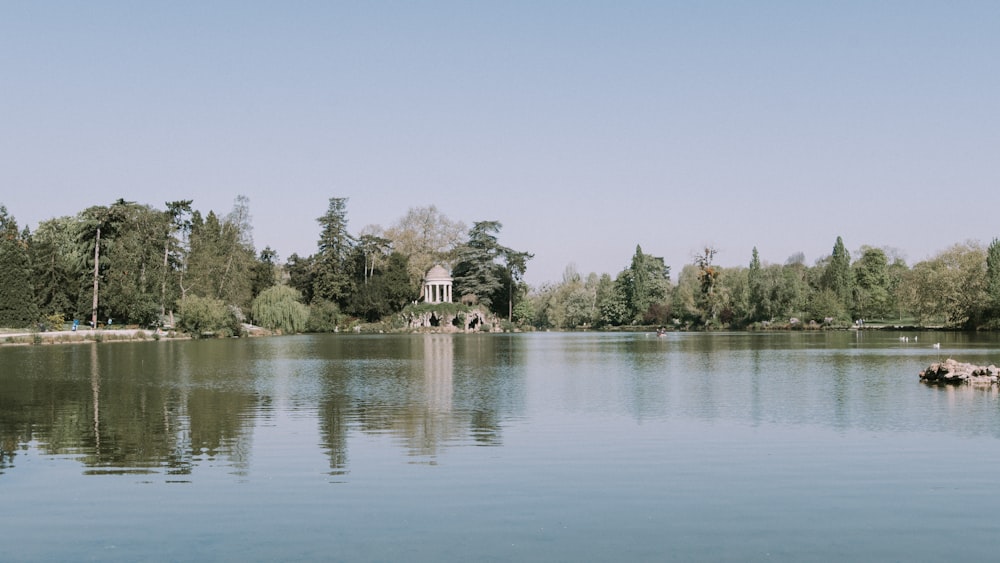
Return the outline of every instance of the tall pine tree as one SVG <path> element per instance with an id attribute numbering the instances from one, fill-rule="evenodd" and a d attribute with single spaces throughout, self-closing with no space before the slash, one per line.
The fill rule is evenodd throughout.
<path id="1" fill-rule="evenodd" d="M 342 307 L 346 304 L 352 287 L 350 256 L 355 241 L 347 230 L 346 204 L 348 198 L 330 198 L 327 213 L 317 219 L 322 228 L 314 264 L 314 297 L 336 303 Z"/>
<path id="2" fill-rule="evenodd" d="M 5 206 L 0 205 L 0 326 L 11 327 L 25 327 L 37 320 L 38 313 L 34 297 L 34 291 L 31 278 L 31 270 L 28 250 L 27 237 L 19 233 L 15 219 L 9 215 Z"/>

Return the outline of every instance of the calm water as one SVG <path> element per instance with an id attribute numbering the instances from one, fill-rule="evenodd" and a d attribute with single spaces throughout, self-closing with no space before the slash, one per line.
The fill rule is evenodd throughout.
<path id="1" fill-rule="evenodd" d="M 918 382 L 917 371 L 941 357 L 1000 364 L 1000 341 L 993 335 L 921 334 L 919 342 L 900 343 L 898 333 L 831 333 L 618 335 L 597 334 L 306 336 L 224 341 L 118 343 L 0 348 L 0 560 L 40 560 L 661 561 L 995 560 L 1000 502 L 1000 402 L 994 389 L 928 387 Z"/>

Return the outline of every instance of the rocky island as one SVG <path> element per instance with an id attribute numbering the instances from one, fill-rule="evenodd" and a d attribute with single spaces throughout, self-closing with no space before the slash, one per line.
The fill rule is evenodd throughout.
<path id="1" fill-rule="evenodd" d="M 980 366 L 974 364 L 959 362 L 950 358 L 942 362 L 934 363 L 919 373 L 920 380 L 929 384 L 958 384 L 991 385 L 1000 383 L 1000 369 L 994 365 Z"/>

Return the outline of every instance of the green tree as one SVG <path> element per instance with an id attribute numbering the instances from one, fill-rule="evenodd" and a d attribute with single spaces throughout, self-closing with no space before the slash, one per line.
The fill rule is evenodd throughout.
<path id="1" fill-rule="evenodd" d="M 104 270 L 104 313 L 123 323 L 152 324 L 158 319 L 161 306 L 163 272 L 162 251 L 166 235 L 166 217 L 163 212 L 155 210 L 146 205 L 131 203 L 117 208 L 113 232 L 106 238 L 107 248 L 102 261 L 106 262 Z"/>
<path id="2" fill-rule="evenodd" d="M 849 253 L 844 245 L 842 238 L 838 236 L 835 243 L 830 260 L 823 274 L 821 287 L 832 291 L 837 296 L 842 306 L 841 311 L 849 311 L 853 295 L 853 276 L 851 270 L 851 262 Z"/>
<path id="3" fill-rule="evenodd" d="M 193 200 L 179 200 L 171 202 L 166 202 L 163 225 L 165 229 L 163 240 L 163 261 L 161 274 L 160 311 L 161 317 L 167 314 L 168 302 L 168 287 L 173 290 L 179 289 L 181 282 L 177 277 L 183 275 L 183 270 L 186 265 L 186 242 L 192 226 L 191 219 Z"/>
<path id="4" fill-rule="evenodd" d="M 262 291 L 253 301 L 251 311 L 255 323 L 271 330 L 279 330 L 285 333 L 294 333 L 301 332 L 306 329 L 309 313 L 309 308 L 301 303 L 302 296 L 296 289 L 283 285 L 274 285 Z"/>
<path id="5" fill-rule="evenodd" d="M 905 283 L 909 286 L 901 292 L 911 300 L 906 304 L 917 314 L 921 324 L 942 323 L 948 326 L 962 328 L 976 328 L 984 322 L 987 299 L 986 251 L 977 243 L 970 242 L 953 246 L 930 259 L 915 264 Z"/>
<path id="6" fill-rule="evenodd" d="M 76 242 L 76 220 L 72 217 L 61 217 L 40 222 L 30 241 L 30 251 L 36 302 L 40 314 L 46 316 L 55 314 L 74 315 L 77 311 L 75 304 L 79 289 L 76 266 L 84 261 L 80 259 Z"/>
<path id="7" fill-rule="evenodd" d="M 276 251 L 267 246 L 261 251 L 257 260 L 253 265 L 251 274 L 252 278 L 251 287 L 251 294 L 256 299 L 261 293 L 277 284 L 277 263 L 278 256 Z"/>
<path id="8" fill-rule="evenodd" d="M 5 206 L 0 205 L 0 326 L 25 327 L 37 319 L 38 314 L 31 277 L 31 268 L 26 237 L 19 233 L 16 221 L 8 212 Z"/>
<path id="9" fill-rule="evenodd" d="M 348 300 L 348 312 L 370 322 L 374 322 L 400 311 L 417 297 L 409 278 L 407 258 L 398 252 L 391 253 L 385 263 L 369 271 L 365 265 L 366 254 L 360 247 L 355 249 L 356 262 L 359 267 L 356 276 L 366 275 L 368 279 L 355 284 L 356 288 Z"/>
<path id="10" fill-rule="evenodd" d="M 524 293 L 519 281 L 525 270 L 527 261 L 534 257 L 529 253 L 516 251 L 499 244 L 497 236 L 503 225 L 497 221 L 481 221 L 475 223 L 470 230 L 468 240 L 457 250 L 457 262 L 453 270 L 454 285 L 457 295 L 475 295 L 479 302 L 496 314 L 506 313 L 510 319 L 517 298 Z"/>
<path id="11" fill-rule="evenodd" d="M 1000 326 L 1000 239 L 994 238 L 988 247 L 986 258 L 986 284 L 987 304 L 989 319 L 988 321 L 991 326 L 996 327 Z"/>
<path id="12" fill-rule="evenodd" d="M 306 303 L 312 303 L 314 299 L 314 259 L 312 256 L 306 257 L 300 257 L 297 253 L 293 253 L 288 259 L 285 265 L 285 270 L 288 276 L 288 285 L 296 289 L 301 292 Z"/>
<path id="13" fill-rule="evenodd" d="M 609 274 L 605 273 L 600 276 L 595 293 L 596 318 L 594 323 L 603 326 L 619 326 L 629 322 L 630 318 L 625 277 L 625 272 L 619 273 L 618 280 L 613 280 Z"/>
<path id="14" fill-rule="evenodd" d="M 81 212 L 78 216 L 79 225 L 77 237 L 78 243 L 85 250 L 81 254 L 84 259 L 89 259 L 91 253 L 93 258 L 90 264 L 92 273 L 91 278 L 90 315 L 93 326 L 97 326 L 100 301 L 100 282 L 102 275 L 108 271 L 107 263 L 102 265 L 101 258 L 102 249 L 108 246 L 117 234 L 130 210 L 136 204 L 120 198 L 109 206 L 93 206 Z"/>
<path id="15" fill-rule="evenodd" d="M 345 304 L 352 288 L 351 269 L 349 259 L 355 241 L 347 230 L 346 204 L 348 198 L 330 198 L 327 212 L 317 220 L 322 228 L 314 263 L 314 297 L 334 302 L 341 305 Z"/>
<path id="16" fill-rule="evenodd" d="M 717 319 L 719 312 L 719 304 L 716 293 L 716 283 L 721 271 L 712 262 L 717 251 L 714 247 L 706 247 L 702 254 L 695 256 L 695 263 L 699 285 L 699 291 L 696 301 L 701 312 L 701 323 L 706 326 Z"/>
<path id="17" fill-rule="evenodd" d="M 203 220 L 200 212 L 194 211 L 191 221 L 190 248 L 187 261 L 187 269 L 181 289 L 182 301 L 190 294 L 219 299 L 225 303 L 243 309 L 250 306 L 254 279 L 252 273 L 257 260 L 252 240 L 252 229 L 249 218 L 248 200 L 242 196 L 238 196 L 233 209 L 222 221 L 212 210 Z"/>
<path id="18" fill-rule="evenodd" d="M 766 302 L 765 301 L 764 278 L 757 248 L 754 246 L 752 252 L 752 257 L 747 272 L 748 303 L 747 304 L 747 321 L 751 323 L 757 322 L 765 319 Z"/>
<path id="19" fill-rule="evenodd" d="M 863 246 L 861 258 L 855 263 L 853 268 L 855 277 L 854 290 L 854 313 L 857 318 L 876 317 L 884 317 L 889 311 L 892 280 L 890 276 L 888 257 L 883 249 Z"/>
<path id="20" fill-rule="evenodd" d="M 662 303 L 667 299 L 669 291 L 669 266 L 665 265 L 663 258 L 647 254 L 642 251 L 641 246 L 637 245 L 629 267 L 618 277 L 621 279 L 628 309 L 629 322 L 641 322 L 654 304 Z"/>

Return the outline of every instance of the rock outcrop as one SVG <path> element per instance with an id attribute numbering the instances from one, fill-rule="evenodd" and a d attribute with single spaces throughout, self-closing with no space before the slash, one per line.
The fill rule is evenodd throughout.
<path id="1" fill-rule="evenodd" d="M 994 365 L 982 366 L 959 362 L 949 358 L 945 362 L 931 364 L 928 368 L 918 373 L 922 382 L 933 384 L 958 384 L 991 385 L 1000 383 L 1000 369 Z"/>

